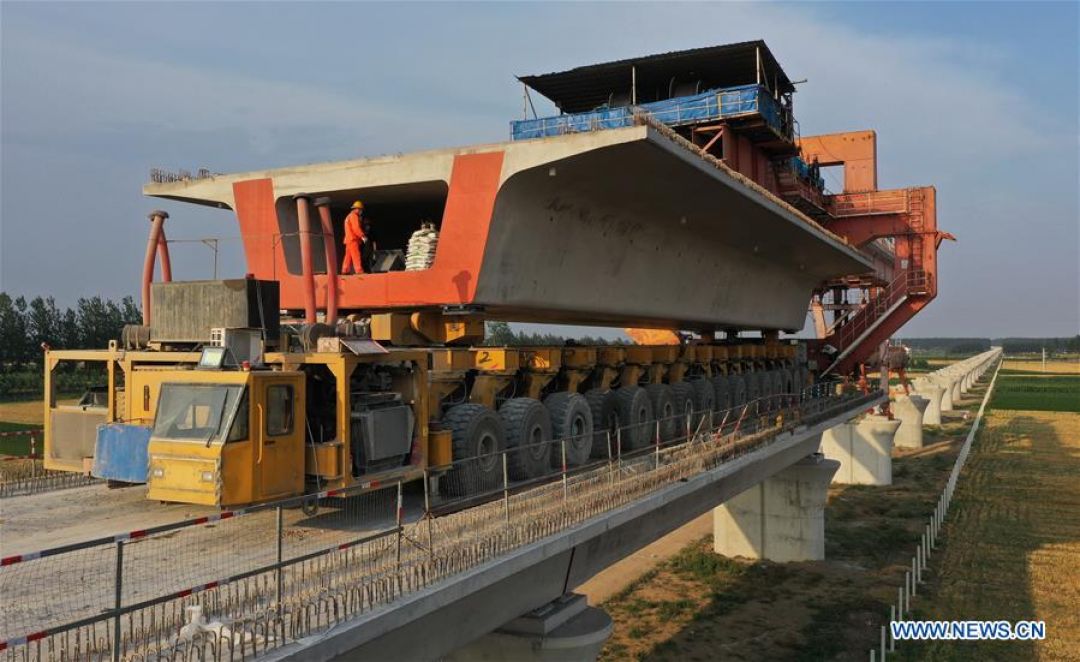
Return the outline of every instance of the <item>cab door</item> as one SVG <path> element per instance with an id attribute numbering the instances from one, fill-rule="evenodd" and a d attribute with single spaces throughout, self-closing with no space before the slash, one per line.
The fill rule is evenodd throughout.
<path id="1" fill-rule="evenodd" d="M 255 480 L 254 501 L 261 501 L 298 495 L 304 490 L 304 463 L 305 397 L 303 376 L 299 373 L 284 373 L 278 372 L 259 375 L 254 382 L 255 399 L 256 447 Z"/>

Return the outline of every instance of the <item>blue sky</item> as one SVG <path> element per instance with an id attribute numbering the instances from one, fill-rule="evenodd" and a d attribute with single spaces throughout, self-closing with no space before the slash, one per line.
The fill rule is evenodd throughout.
<path id="1" fill-rule="evenodd" d="M 807 78 L 795 100 L 803 134 L 877 128 L 881 186 L 937 185 L 940 225 L 961 239 L 942 248 L 941 296 L 904 329 L 903 335 L 1065 335 L 1080 330 L 1078 171 L 1078 4 L 1070 3 L 471 4 L 1 3 L 0 9 L 0 289 L 29 295 L 54 294 L 62 303 L 95 293 L 114 297 L 137 292 L 147 210 L 160 205 L 171 212 L 170 237 L 237 236 L 232 214 L 141 197 L 150 166 L 231 171 L 506 139 L 508 121 L 521 115 L 520 90 L 512 75 L 551 71 L 586 63 L 709 44 L 765 38 L 793 79 Z M 175 276 L 209 278 L 210 253 L 198 244 L 174 248 Z M 225 276 L 243 273 L 238 243 L 224 241 Z"/>

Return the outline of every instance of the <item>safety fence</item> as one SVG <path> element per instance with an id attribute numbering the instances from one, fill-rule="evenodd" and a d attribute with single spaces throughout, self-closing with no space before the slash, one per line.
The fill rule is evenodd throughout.
<path id="1" fill-rule="evenodd" d="M 9 442 L 0 447 L 0 498 L 33 494 L 71 487 L 83 486 L 97 482 L 92 478 L 82 474 L 60 471 L 48 470 L 44 468 L 40 446 L 43 429 L 32 429 L 9 431 L 0 433 L 0 442 Z"/>
<path id="2" fill-rule="evenodd" d="M 9 660 L 37 660 L 73 657 L 92 659 L 229 659 L 252 656 L 367 611 L 716 466 L 772 442 L 778 434 L 869 402 L 877 394 L 840 393 L 829 383 L 795 394 L 769 396 L 723 411 L 688 412 L 657 421 L 618 427 L 594 437 L 591 456 L 575 466 L 569 461 L 581 437 L 524 445 L 457 461 L 412 483 L 369 483 L 12 556 L 0 560 L 0 648 Z M 444 489 L 431 489 L 436 478 Z"/>
<path id="3" fill-rule="evenodd" d="M 964 362 L 973 362 L 972 370 L 981 375 L 997 361 L 997 365 L 972 425 L 967 434 L 952 468 L 946 484 L 925 527 L 910 563 L 910 569 L 905 572 L 904 583 L 897 591 L 897 601 L 890 606 L 889 623 L 881 626 L 879 646 L 870 650 L 870 662 L 884 661 L 889 653 L 895 652 L 896 642 L 890 630 L 890 623 L 902 621 L 911 612 L 911 599 L 917 595 L 919 585 L 923 583 L 923 575 L 933 551 L 938 546 L 941 529 L 945 522 L 960 475 L 970 453 L 972 445 L 981 423 L 985 409 L 992 395 L 1000 366 L 1001 349 L 994 349 Z"/>
<path id="4" fill-rule="evenodd" d="M 39 440 L 44 432 L 42 428 L 29 428 L 0 432 L 0 459 L 37 458 L 37 445 Z"/>

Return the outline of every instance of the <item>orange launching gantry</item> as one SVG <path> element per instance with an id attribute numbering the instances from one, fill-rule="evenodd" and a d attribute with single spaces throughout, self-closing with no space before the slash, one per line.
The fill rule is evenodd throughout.
<path id="1" fill-rule="evenodd" d="M 821 340 L 815 347 L 823 357 L 823 372 L 846 375 L 873 357 L 887 340 L 937 295 L 937 250 L 944 239 L 956 240 L 951 234 L 937 230 L 936 191 L 932 186 L 878 191 L 876 135 L 874 131 L 859 131 L 802 138 L 800 144 L 803 160 L 823 166 L 844 166 L 844 192 L 823 197 L 825 216 L 820 219 L 825 227 L 860 249 L 885 248 L 884 254 L 892 253 L 893 260 L 881 262 L 869 277 L 839 279 L 825 283 L 816 293 L 812 308 Z M 833 325 L 826 327 L 824 317 L 826 300 L 834 313 Z M 859 301 L 851 302 L 851 290 L 863 290 Z"/>

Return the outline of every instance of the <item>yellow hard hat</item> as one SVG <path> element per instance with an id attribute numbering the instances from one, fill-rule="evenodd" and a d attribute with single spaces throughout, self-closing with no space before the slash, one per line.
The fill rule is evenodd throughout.
<path id="1" fill-rule="evenodd" d="M 362 201 L 358 200 L 357 200 L 352 203 L 351 208 L 354 209 L 363 210 L 364 208 Z"/>

